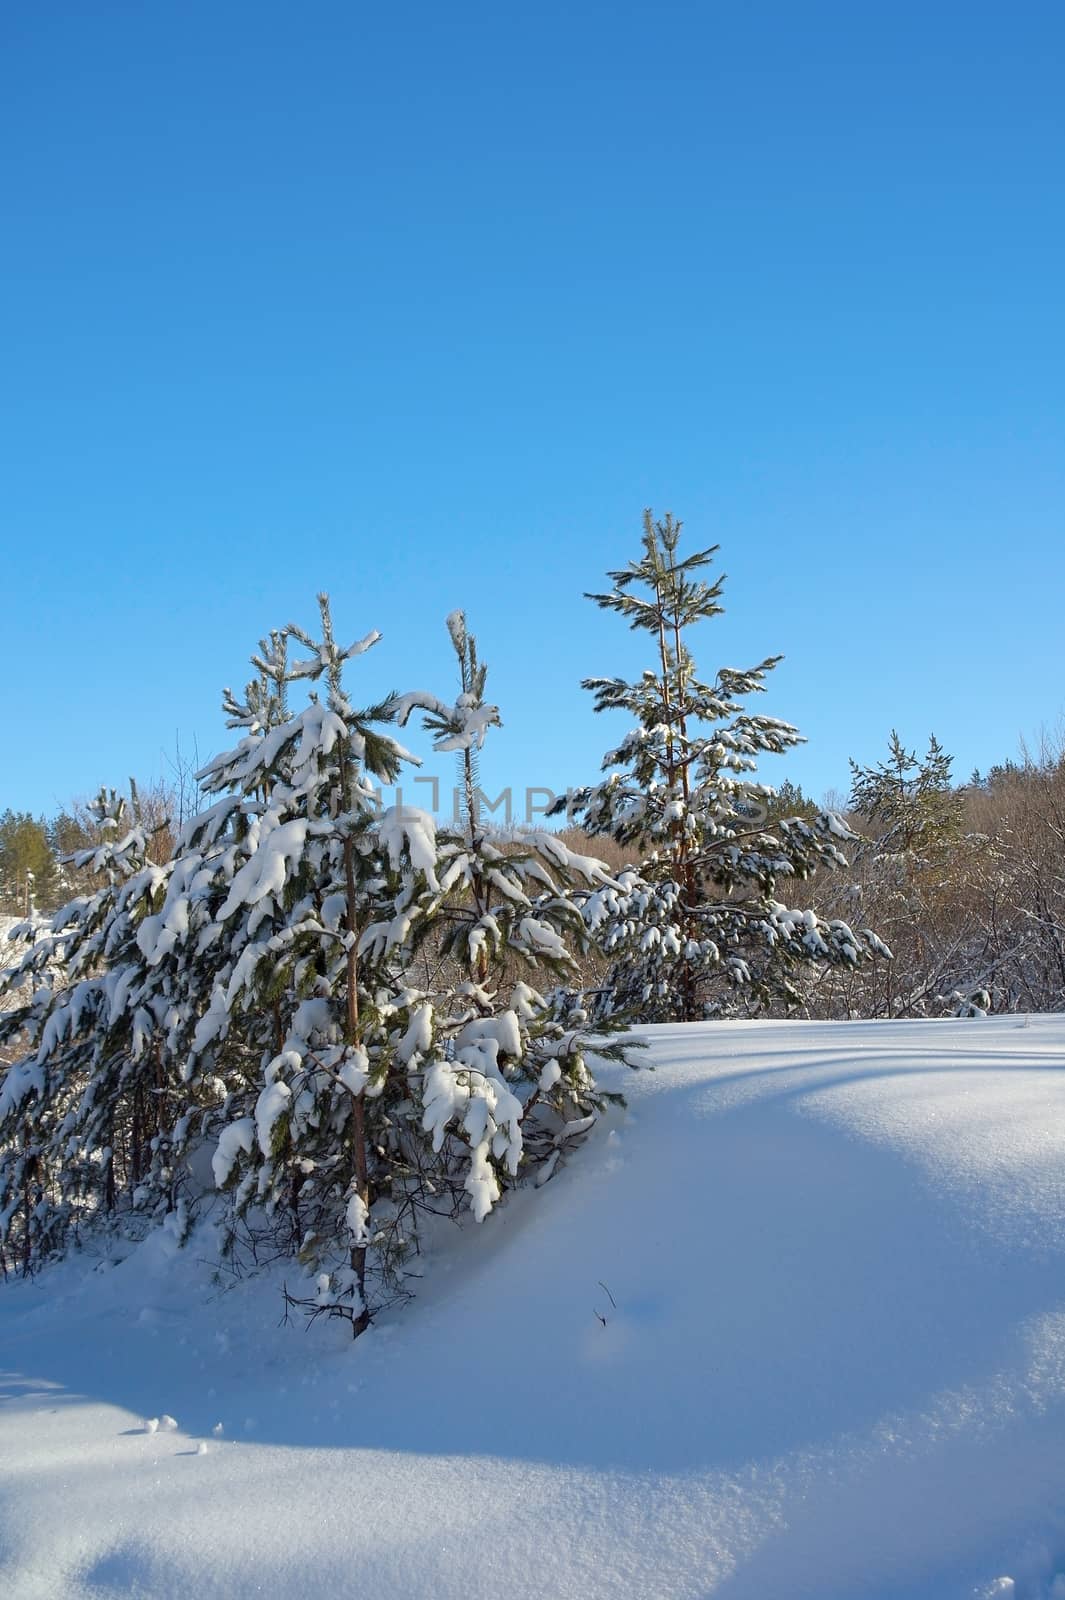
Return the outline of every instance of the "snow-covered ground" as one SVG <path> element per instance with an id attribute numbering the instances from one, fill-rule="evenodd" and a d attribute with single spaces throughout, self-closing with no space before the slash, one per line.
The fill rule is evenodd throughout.
<path id="1" fill-rule="evenodd" d="M 630 1104 L 539 1194 L 522 1194 L 431 1261 L 416 1302 L 385 1317 L 354 1347 L 342 1325 L 282 1329 L 277 1277 L 212 1287 L 197 1244 L 154 1238 L 116 1267 L 82 1258 L 33 1282 L 0 1288 L 0 1594 L 10 1597 L 375 1595 L 376 1600 L 584 1599 L 801 1600 L 805 1597 L 1065 1597 L 1065 1018 L 958 1022 L 877 1024 L 727 1024 L 647 1029 L 657 1070 L 624 1077 Z"/>

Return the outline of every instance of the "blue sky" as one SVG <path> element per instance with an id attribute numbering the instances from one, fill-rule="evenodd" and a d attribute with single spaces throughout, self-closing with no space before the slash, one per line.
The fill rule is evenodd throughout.
<path id="1" fill-rule="evenodd" d="M 452 685 L 444 614 L 462 604 L 480 640 L 506 726 L 485 766 L 486 786 L 585 782 L 618 729 L 597 725 L 578 680 L 643 666 L 640 642 L 580 597 L 637 552 L 642 507 L 675 511 L 698 544 L 720 542 L 728 611 L 694 642 L 703 671 L 786 654 L 761 709 L 799 724 L 810 744 L 772 768 L 817 794 L 847 785 L 847 756 L 877 760 L 892 726 L 920 746 L 934 729 L 966 777 L 1058 722 L 1065 707 L 1060 626 L 1065 541 L 1065 10 L 1058 4 L 391 4 L 78 4 L 8 4 L 0 21 L 0 145 L 5 243 L 0 259 L 0 522 L 5 683 L 0 805 L 51 811 L 100 784 L 162 771 L 177 741 L 205 758 L 223 743 L 220 686 L 244 683 L 248 651 L 270 626 L 314 619 L 316 590 L 329 588 L 340 633 L 386 637 L 352 673 L 352 694 Z"/>

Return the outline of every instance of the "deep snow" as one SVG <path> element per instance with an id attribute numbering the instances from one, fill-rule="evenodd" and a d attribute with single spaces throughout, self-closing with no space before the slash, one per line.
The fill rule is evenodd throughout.
<path id="1" fill-rule="evenodd" d="M 377 1600 L 515 1597 L 764 1600 L 1065 1596 L 1065 1018 L 876 1024 L 731 1023 L 647 1029 L 655 1072 L 608 1068 L 630 1101 L 543 1190 L 520 1195 L 430 1259 L 416 1302 L 388 1314 L 354 1347 L 342 1325 L 280 1328 L 279 1276 L 212 1286 L 198 1235 L 184 1248 L 156 1236 L 115 1267 L 91 1256 L 0 1291 L 0 1594 L 11 1597 L 376 1595 Z"/>

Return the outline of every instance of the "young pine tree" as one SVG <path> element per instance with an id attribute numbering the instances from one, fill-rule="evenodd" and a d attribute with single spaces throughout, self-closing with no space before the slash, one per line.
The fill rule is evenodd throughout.
<path id="1" fill-rule="evenodd" d="M 101 793 L 90 812 L 100 842 L 71 858 L 73 867 L 90 875 L 93 891 L 74 900 L 44 925 L 31 921 L 11 929 L 10 941 L 24 952 L 0 980 L 14 1004 L 0 1016 L 0 1046 L 8 1041 L 19 1050 L 0 1084 L 0 1247 L 13 1248 L 24 1268 L 62 1249 L 81 1218 L 109 1217 L 116 1209 L 120 1188 L 137 1189 L 156 1159 L 152 1143 L 165 1116 L 156 1037 L 158 1017 L 167 1007 L 137 945 L 137 926 L 166 875 L 148 861 L 149 834 L 139 817 L 135 787 L 129 803 L 113 791 Z"/>
<path id="2" fill-rule="evenodd" d="M 222 797 L 184 829 L 167 897 L 140 937 L 185 989 L 182 1074 L 201 1102 L 215 1084 L 223 1097 L 219 1110 L 186 1123 L 187 1134 L 217 1140 L 212 1163 L 216 1183 L 228 1192 L 234 1220 L 255 1209 L 283 1223 L 305 1264 L 329 1266 L 329 1308 L 350 1317 L 356 1336 L 368 1326 L 371 1210 L 389 1191 L 404 1128 L 392 1061 L 412 1018 L 405 977 L 407 942 L 425 896 L 435 884 L 433 820 L 417 810 L 379 812 L 376 783 L 395 781 L 406 753 L 380 726 L 395 720 L 392 701 L 357 711 L 344 689 L 344 666 L 378 642 L 377 632 L 343 649 L 334 638 L 328 599 L 322 595 L 320 637 L 293 626 L 272 635 L 252 660 L 260 672 L 242 704 L 226 694 L 230 722 L 247 730 L 235 749 L 215 758 L 199 775 L 206 794 Z M 288 709 L 289 687 L 295 683 L 319 685 L 298 712 Z"/>
<path id="3" fill-rule="evenodd" d="M 461 611 L 448 617 L 448 629 L 459 667 L 460 694 L 452 707 L 425 695 L 409 696 L 398 713 L 402 722 L 414 706 L 422 708 L 438 754 L 458 752 L 463 801 L 459 822 L 437 833 L 436 888 L 415 938 L 416 949 L 434 945 L 435 977 L 425 993 L 418 1049 L 424 1128 L 450 1167 L 458 1155 L 470 1206 L 480 1220 L 508 1187 L 529 1171 L 547 1177 L 570 1141 L 588 1132 L 609 1096 L 598 1089 L 588 1063 L 587 1019 L 580 998 L 576 957 L 589 943 L 580 905 L 586 895 L 612 883 L 603 863 L 573 851 L 552 833 L 534 829 L 487 827 L 481 814 L 475 758 L 489 730 L 500 725 L 498 708 L 485 702 L 486 671 Z M 624 1050 L 601 1038 L 594 1043 L 598 1056 L 625 1060 Z"/>
<path id="4" fill-rule="evenodd" d="M 619 746 L 604 757 L 605 780 L 557 802 L 591 834 L 607 834 L 632 849 L 639 868 L 590 898 L 586 914 L 604 948 L 613 958 L 601 1009 L 626 1009 L 640 1020 L 698 1019 L 723 1009 L 722 980 L 757 1004 L 776 998 L 798 1003 L 792 972 L 810 961 L 853 965 L 879 944 L 870 932 L 857 934 L 842 920 L 824 921 L 812 911 L 791 911 L 776 897 L 781 880 L 806 879 L 821 864 L 846 865 L 839 844 L 855 837 L 836 814 L 784 817 L 770 827 L 760 820 L 775 792 L 753 775 L 763 757 L 782 753 L 803 741 L 794 726 L 744 709 L 745 698 L 764 691 L 766 677 L 781 658 L 772 656 L 746 672 L 723 667 L 709 683 L 700 677 L 689 645 L 695 627 L 721 613 L 722 579 L 705 579 L 717 546 L 680 555 L 681 524 L 669 516 L 658 522 L 647 511 L 640 558 L 610 575 L 612 589 L 588 596 L 649 638 L 654 661 L 636 681 L 599 677 L 585 681 L 599 711 L 624 711 L 635 724 Z"/>
<path id="5" fill-rule="evenodd" d="M 896 961 L 885 971 L 876 1009 L 891 1015 L 935 1014 L 945 1007 L 963 1014 L 985 1009 L 969 996 L 984 996 L 989 974 L 985 943 L 972 924 L 972 902 L 964 881 L 985 841 L 972 838 L 964 853 L 958 848 L 962 840 L 965 797 L 951 786 L 951 758 L 933 734 L 924 758 L 905 748 L 896 731 L 891 730 L 887 760 L 863 767 L 851 760 L 852 786 L 849 804 L 870 836 L 863 840 L 857 858 L 865 904 L 892 947 Z M 992 867 L 986 862 L 979 874 L 985 880 Z"/>
<path id="6" fill-rule="evenodd" d="M 961 833 L 963 797 L 951 784 L 952 759 L 933 734 L 930 738 L 928 750 L 923 760 L 904 747 L 895 729 L 889 736 L 889 758 L 884 762 L 864 767 L 851 760 L 852 786 L 849 805 L 866 823 L 877 830 L 876 850 L 922 858 L 942 853 L 956 843 Z"/>

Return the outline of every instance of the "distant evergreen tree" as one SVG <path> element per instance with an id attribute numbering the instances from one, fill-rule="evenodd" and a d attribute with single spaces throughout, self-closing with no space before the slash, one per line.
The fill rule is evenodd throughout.
<path id="1" fill-rule="evenodd" d="M 865 768 L 851 760 L 852 784 L 850 806 L 868 825 L 878 830 L 877 847 L 881 852 L 907 853 L 922 856 L 955 843 L 961 831 L 963 797 L 951 787 L 951 758 L 932 734 L 927 753 L 923 759 L 904 747 L 895 729 L 891 731 L 888 760 Z"/>
<path id="2" fill-rule="evenodd" d="M 951 759 L 933 734 L 924 758 L 907 749 L 894 729 L 889 736 L 887 760 L 864 767 L 851 760 L 852 786 L 849 804 L 867 833 L 856 855 L 863 903 L 894 951 L 894 964 L 884 972 L 880 995 L 869 1009 L 889 1015 L 917 1015 L 946 1006 L 967 1015 L 971 997 L 983 993 L 994 964 L 989 964 L 987 939 L 965 932 L 971 920 L 971 897 L 964 880 L 988 841 L 971 835 L 967 851 L 960 851 L 967 800 L 965 792 L 951 786 Z M 983 875 L 991 870 L 991 862 L 984 860 Z"/>
<path id="3" fill-rule="evenodd" d="M 51 848 L 46 823 L 27 812 L 16 812 L 9 808 L 0 817 L 0 909 L 10 914 L 25 915 L 36 907 L 49 908 L 53 903 L 52 895 L 56 876 L 56 861 Z"/>
<path id="4" fill-rule="evenodd" d="M 1025 774 L 1027 768 L 1008 758 L 1003 762 L 992 765 L 984 781 L 987 788 L 991 789 L 1008 783 Z"/>
<path id="5" fill-rule="evenodd" d="M 781 658 L 771 657 L 746 672 L 722 667 L 711 683 L 700 679 L 687 642 L 692 628 L 721 612 L 722 579 L 709 583 L 702 576 L 718 547 L 678 555 L 681 524 L 669 516 L 657 522 L 646 512 L 641 558 L 610 574 L 612 589 L 588 596 L 602 608 L 616 612 L 653 641 L 656 662 L 633 683 L 614 677 L 585 680 L 599 710 L 623 710 L 635 720 L 633 730 L 602 761 L 608 778 L 557 802 L 554 812 L 568 811 L 590 834 L 608 834 L 640 853 L 640 871 L 623 875 L 620 889 L 605 888 L 589 899 L 587 917 L 614 963 L 607 980 L 601 1010 L 625 1009 L 643 1020 L 696 1019 L 722 1009 L 721 978 L 756 1003 L 780 996 L 791 1004 L 799 998 L 790 976 L 796 965 L 816 961 L 852 965 L 880 945 L 869 931 L 857 935 L 843 920 L 824 921 L 812 911 L 791 911 L 775 897 L 780 880 L 808 877 L 822 863 L 846 865 L 839 845 L 856 837 L 834 813 L 780 818 L 770 827 L 758 820 L 776 792 L 751 776 L 761 756 L 782 753 L 802 741 L 791 724 L 745 711 L 742 698 L 764 690 L 766 676 Z"/>
<path id="6" fill-rule="evenodd" d="M 805 795 L 800 785 L 795 784 L 786 778 L 771 797 L 762 802 L 760 821 L 771 827 L 782 821 L 800 817 L 813 823 L 821 813 L 821 808 Z"/>

